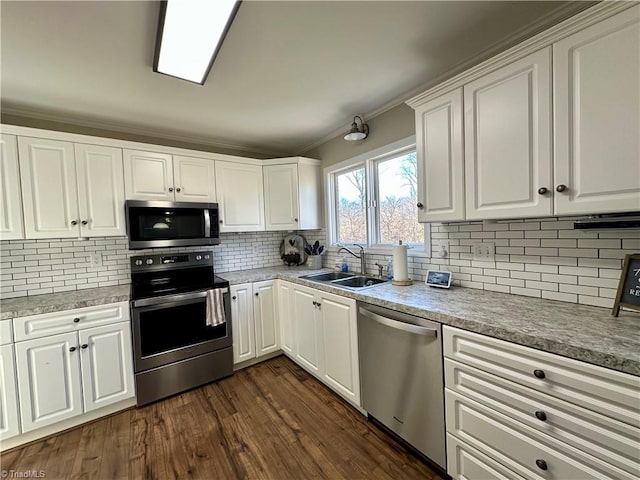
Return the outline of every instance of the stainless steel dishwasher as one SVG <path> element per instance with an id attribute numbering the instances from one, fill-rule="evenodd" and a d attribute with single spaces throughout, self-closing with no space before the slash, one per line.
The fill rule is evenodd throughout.
<path id="1" fill-rule="evenodd" d="M 446 469 L 443 370 L 441 324 L 391 310 L 363 303 L 358 303 L 358 334 L 362 403 L 368 414 L 399 436 L 443 469 Z"/>

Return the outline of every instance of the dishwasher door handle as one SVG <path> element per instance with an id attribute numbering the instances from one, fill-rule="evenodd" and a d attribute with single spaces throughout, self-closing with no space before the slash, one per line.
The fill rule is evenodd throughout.
<path id="1" fill-rule="evenodd" d="M 385 326 L 410 333 L 426 336 L 430 336 L 437 337 L 437 329 L 419 326 L 391 319 L 362 308 L 358 309 L 360 314 L 365 317 L 375 321 Z"/>

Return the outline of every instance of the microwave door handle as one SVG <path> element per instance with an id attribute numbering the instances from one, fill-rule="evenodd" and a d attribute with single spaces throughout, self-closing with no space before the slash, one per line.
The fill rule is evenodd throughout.
<path id="1" fill-rule="evenodd" d="M 207 238 L 211 237 L 211 224 L 210 213 L 209 209 L 204 209 L 204 234 L 205 238 Z"/>

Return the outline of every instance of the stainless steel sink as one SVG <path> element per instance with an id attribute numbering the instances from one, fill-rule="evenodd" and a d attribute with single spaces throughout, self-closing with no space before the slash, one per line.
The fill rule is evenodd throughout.
<path id="1" fill-rule="evenodd" d="M 299 278 L 315 282 L 327 284 L 337 287 L 356 290 L 367 288 L 377 285 L 383 284 L 388 282 L 388 280 L 369 276 L 350 273 L 338 272 L 328 272 L 324 273 L 314 274 L 302 276 Z"/>
<path id="2" fill-rule="evenodd" d="M 353 277 L 354 275 L 353 273 L 337 272 L 328 272 L 324 273 L 314 274 L 299 277 L 308 280 L 322 282 L 327 282 L 342 279 Z"/>

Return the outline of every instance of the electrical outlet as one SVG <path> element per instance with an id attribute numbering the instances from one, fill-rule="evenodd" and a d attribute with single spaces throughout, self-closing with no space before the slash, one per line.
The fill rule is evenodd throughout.
<path id="1" fill-rule="evenodd" d="M 441 258 L 444 258 L 448 257 L 450 252 L 449 247 L 449 241 L 447 240 L 441 240 L 439 241 L 438 241 L 436 249 L 435 254 Z"/>
<path id="2" fill-rule="evenodd" d="M 89 259 L 91 267 L 100 267 L 103 265 L 102 260 L 102 253 L 98 252 L 94 253 L 90 253 Z"/>
<path id="3" fill-rule="evenodd" d="M 495 244 L 492 242 L 483 242 L 481 243 L 476 243 L 472 244 L 472 251 L 474 260 L 493 260 L 495 257 Z"/>

